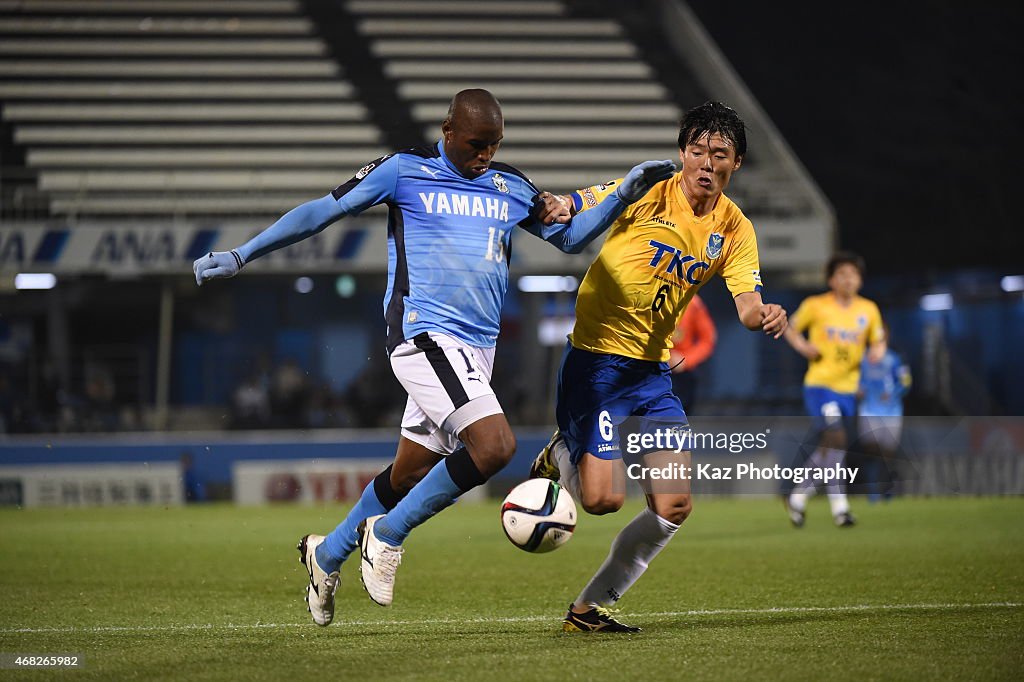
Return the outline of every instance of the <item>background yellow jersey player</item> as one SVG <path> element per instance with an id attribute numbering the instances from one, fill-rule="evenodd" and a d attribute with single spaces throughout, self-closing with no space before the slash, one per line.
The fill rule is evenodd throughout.
<path id="1" fill-rule="evenodd" d="M 626 203 L 578 291 L 576 321 L 559 370 L 556 413 L 559 430 L 535 461 L 531 475 L 559 479 L 589 514 L 616 512 L 625 501 L 625 454 L 644 467 L 664 469 L 667 465 L 690 468 L 689 452 L 666 451 L 664 445 L 635 452 L 619 444 L 634 436 L 684 432 L 688 423 L 679 399 L 673 394 L 669 358 L 673 333 L 689 301 L 703 284 L 719 273 L 733 294 L 739 318 L 746 327 L 779 338 L 787 326 L 786 312 L 779 305 L 762 303 L 757 246 L 753 227 L 737 206 L 723 194 L 733 173 L 740 168 L 746 149 L 744 124 L 736 112 L 722 103 L 710 102 L 686 112 L 678 137 L 682 169 L 629 205 L 631 177 L 576 191 L 568 198 L 577 212 L 614 202 Z M 630 632 L 637 629 L 616 621 L 607 611 L 638 579 L 692 510 L 689 481 L 682 478 L 656 481 L 644 486 L 649 505 L 619 533 L 605 562 L 570 607 L 564 621 L 564 630 Z"/>
<path id="2" fill-rule="evenodd" d="M 810 456 L 810 466 L 817 468 L 841 465 L 844 459 L 853 419 L 856 413 L 856 397 L 860 376 L 860 366 L 866 350 L 876 363 L 886 352 L 885 336 L 880 313 L 875 303 L 858 295 L 863 282 L 864 262 L 858 255 L 842 251 L 834 255 L 825 266 L 829 292 L 806 298 L 794 314 L 785 336 L 790 345 L 808 360 L 809 366 L 804 381 L 805 406 L 812 420 L 817 448 Z M 826 485 L 835 524 L 842 527 L 854 525 L 843 480 Z M 794 488 L 788 499 L 790 519 L 797 528 L 804 524 L 807 499 L 817 490 L 813 480 Z"/>

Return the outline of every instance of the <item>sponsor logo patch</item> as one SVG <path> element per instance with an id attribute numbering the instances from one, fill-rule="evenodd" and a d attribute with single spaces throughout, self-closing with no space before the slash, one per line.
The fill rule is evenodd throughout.
<path id="1" fill-rule="evenodd" d="M 366 175 L 376 167 L 376 162 L 372 162 L 361 168 L 355 175 L 355 179 L 359 180 L 363 179 Z"/>
<path id="2" fill-rule="evenodd" d="M 388 154 L 381 158 L 366 165 L 356 172 L 355 177 L 356 180 L 361 180 L 374 169 L 392 156 L 394 154 Z"/>

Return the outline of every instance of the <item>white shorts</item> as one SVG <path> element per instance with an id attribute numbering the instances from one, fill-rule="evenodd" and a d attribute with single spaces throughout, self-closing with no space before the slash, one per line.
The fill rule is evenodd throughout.
<path id="1" fill-rule="evenodd" d="M 401 426 L 401 435 L 441 455 L 452 454 L 460 445 L 459 436 L 463 429 L 484 417 L 504 413 L 490 385 L 495 348 L 477 348 L 440 333 L 428 332 L 419 334 L 396 347 L 390 357 L 393 372 L 409 396 Z"/>
<path id="2" fill-rule="evenodd" d="M 898 449 L 900 444 L 903 420 L 901 416 L 874 416 L 860 415 L 858 421 L 858 432 L 863 443 L 872 444 L 884 450 L 894 451 Z"/>

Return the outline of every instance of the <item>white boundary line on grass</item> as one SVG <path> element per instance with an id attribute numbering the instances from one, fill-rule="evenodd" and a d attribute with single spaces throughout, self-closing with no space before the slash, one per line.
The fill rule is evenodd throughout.
<path id="1" fill-rule="evenodd" d="M 806 613 L 838 613 L 911 610 L 962 610 L 996 608 L 1021 608 L 1024 603 L 1010 602 L 986 603 L 900 604 L 860 605 L 825 607 L 778 607 L 758 609 L 703 609 L 683 611 L 650 612 L 630 614 L 634 619 L 733 615 L 780 615 Z M 320 627 L 310 622 L 297 623 L 209 624 L 196 624 L 137 626 L 59 627 L 49 628 L 0 628 L 0 634 L 86 633 L 135 633 L 210 630 L 244 630 L 279 629 L 301 627 Z M 554 623 L 559 620 L 558 615 L 524 616 L 458 619 L 386 620 L 338 621 L 339 626 L 385 626 L 508 623 L 550 621 Z"/>

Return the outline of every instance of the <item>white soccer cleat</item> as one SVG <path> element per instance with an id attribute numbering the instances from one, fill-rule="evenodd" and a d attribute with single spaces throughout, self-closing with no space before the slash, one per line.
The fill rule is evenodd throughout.
<path id="1" fill-rule="evenodd" d="M 306 600 L 308 609 L 315 623 L 321 626 L 327 626 L 332 622 L 334 614 L 334 596 L 340 581 L 339 571 L 327 573 L 317 563 L 315 553 L 317 547 L 324 542 L 325 536 L 311 534 L 303 537 L 297 547 L 300 553 L 300 560 L 307 569 L 309 576 L 309 584 L 306 589 L 307 596 Z"/>
<path id="2" fill-rule="evenodd" d="M 373 532 L 374 525 L 383 515 L 368 517 L 359 527 L 361 555 L 360 564 L 360 573 L 361 581 L 371 600 L 382 606 L 388 606 L 392 603 L 395 577 L 404 550 L 398 547 L 394 547 L 376 538 Z"/>

